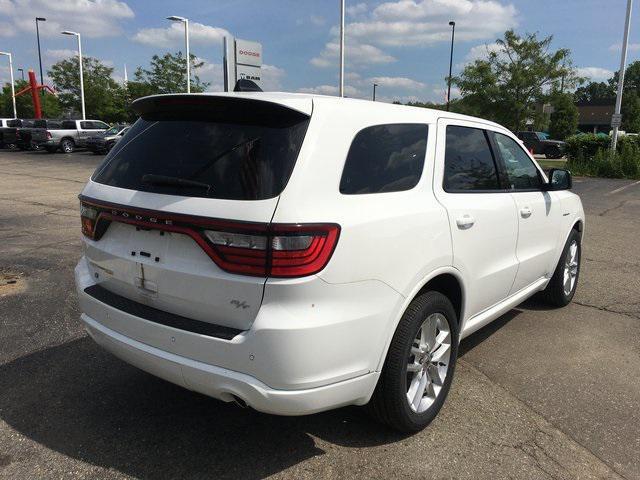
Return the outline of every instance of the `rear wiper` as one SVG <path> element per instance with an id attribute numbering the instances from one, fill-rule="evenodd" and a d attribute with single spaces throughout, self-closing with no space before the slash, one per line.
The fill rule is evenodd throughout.
<path id="1" fill-rule="evenodd" d="M 207 194 L 211 188 L 211 185 L 204 183 L 183 178 L 160 175 L 152 174 L 146 174 L 142 176 L 141 180 L 143 184 L 158 186 L 171 186 L 183 188 L 193 188 L 206 189 Z"/>

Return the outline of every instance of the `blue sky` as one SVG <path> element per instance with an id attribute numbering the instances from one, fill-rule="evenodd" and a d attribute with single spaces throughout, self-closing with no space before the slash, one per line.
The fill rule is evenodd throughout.
<path id="1" fill-rule="evenodd" d="M 164 19 L 169 15 L 181 15 L 191 19 L 191 51 L 206 62 L 199 76 L 212 83 L 211 90 L 221 89 L 222 79 L 222 38 L 227 32 L 240 38 L 263 42 L 266 87 L 272 90 L 303 91 L 336 94 L 338 81 L 337 38 L 339 0 L 191 0 L 187 1 L 93 0 L 0 0 L 0 49 L 14 54 L 14 68 L 38 69 L 34 17 L 42 16 L 48 19 L 40 28 L 45 69 L 54 62 L 75 52 L 75 39 L 58 34 L 63 28 L 82 32 L 84 54 L 99 58 L 115 68 L 115 77 L 122 78 L 125 63 L 130 75 L 138 65 L 146 65 L 152 54 L 183 49 L 182 27 Z M 598 80 L 607 79 L 618 67 L 626 0 L 420 0 L 366 1 L 348 0 L 346 67 L 348 96 L 369 97 L 374 80 L 379 84 L 378 97 L 383 100 L 443 100 L 448 63 L 450 34 L 449 20 L 457 21 L 454 71 L 459 71 L 465 63 L 482 55 L 507 28 L 554 36 L 553 48 L 571 48 L 575 65 L 582 75 Z M 629 61 L 640 59 L 640 5 L 635 5 L 630 42 Z M 6 59 L 0 58 L 0 82 L 9 80 Z"/>

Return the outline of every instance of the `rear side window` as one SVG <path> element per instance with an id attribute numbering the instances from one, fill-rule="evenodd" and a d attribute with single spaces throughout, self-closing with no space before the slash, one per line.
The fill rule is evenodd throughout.
<path id="1" fill-rule="evenodd" d="M 122 188 L 172 195 L 237 200 L 260 200 L 275 197 L 282 192 L 293 169 L 308 126 L 308 117 L 295 113 L 295 121 L 267 125 L 234 122 L 196 120 L 165 114 L 158 120 L 140 118 L 116 145 L 93 177 L 96 182 Z M 178 186 L 175 179 L 187 181 Z M 250 119 L 250 111 L 245 114 L 245 120 Z"/>
<path id="2" fill-rule="evenodd" d="M 428 126 L 421 124 L 389 124 L 369 127 L 362 130 L 357 134 L 352 143 L 348 154 L 340 183 L 340 192 L 344 194 L 363 194 L 391 192 L 409 190 L 416 186 L 421 176 L 424 164 L 428 131 Z"/>
<path id="3" fill-rule="evenodd" d="M 62 124 L 62 129 L 66 129 L 75 130 L 76 128 L 76 122 L 74 121 L 63 121 Z"/>
<path id="4" fill-rule="evenodd" d="M 445 166 L 443 187 L 446 192 L 455 192 L 496 190 L 500 188 L 496 164 L 485 131 L 481 129 L 449 125 L 446 129 Z"/>

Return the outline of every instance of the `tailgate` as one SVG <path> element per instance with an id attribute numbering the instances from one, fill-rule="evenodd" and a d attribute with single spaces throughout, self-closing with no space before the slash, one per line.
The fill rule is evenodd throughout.
<path id="1" fill-rule="evenodd" d="M 254 100 L 195 96 L 153 97 L 138 109 L 142 116 L 112 149 L 81 194 L 83 231 L 85 235 L 85 255 L 95 281 L 111 292 L 154 308 L 192 319 L 241 330 L 249 329 L 260 308 L 267 274 L 268 231 L 280 194 L 291 174 L 305 135 L 310 116 L 281 105 Z"/>

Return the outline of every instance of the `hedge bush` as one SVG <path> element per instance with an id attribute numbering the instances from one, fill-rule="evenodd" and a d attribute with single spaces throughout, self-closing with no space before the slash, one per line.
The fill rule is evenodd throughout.
<path id="1" fill-rule="evenodd" d="M 587 156 L 584 152 L 593 147 L 591 143 L 586 144 L 588 148 L 578 149 L 576 154 L 568 157 L 567 163 L 567 167 L 573 174 L 580 175 L 594 176 L 612 178 L 630 178 L 635 179 L 640 178 L 640 143 L 637 137 L 622 137 L 618 143 L 618 147 L 616 153 L 612 154 L 609 148 L 608 141 L 606 147 L 597 149 L 593 155 Z"/>

